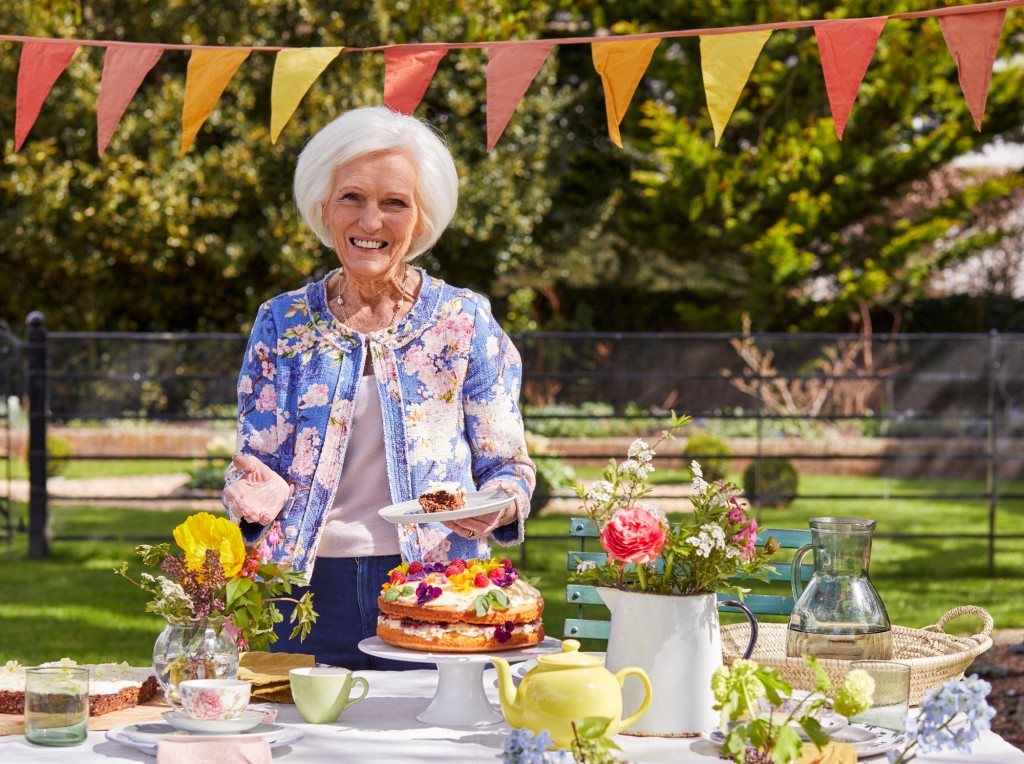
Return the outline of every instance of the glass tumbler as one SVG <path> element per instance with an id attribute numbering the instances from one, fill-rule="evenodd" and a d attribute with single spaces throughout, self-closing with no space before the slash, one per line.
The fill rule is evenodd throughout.
<path id="1" fill-rule="evenodd" d="M 63 746 L 81 744 L 86 738 L 88 727 L 89 705 L 89 678 L 88 669 L 83 667 L 41 667 L 26 669 L 25 712 L 25 735 L 27 740 L 33 743 L 49 746 Z"/>
<path id="2" fill-rule="evenodd" d="M 862 713 L 850 718 L 849 721 L 862 724 L 872 725 L 899 732 L 904 731 L 904 721 L 909 711 L 909 697 L 911 668 L 909 664 L 896 661 L 870 660 L 851 661 L 850 670 L 859 669 L 866 671 L 875 680 L 875 687 L 872 706 Z"/>

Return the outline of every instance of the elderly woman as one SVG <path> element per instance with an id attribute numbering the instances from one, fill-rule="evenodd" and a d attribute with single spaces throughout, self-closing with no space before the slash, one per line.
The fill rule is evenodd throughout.
<path id="1" fill-rule="evenodd" d="M 375 634 L 379 588 L 401 559 L 434 562 L 491 555 L 487 538 L 503 546 L 521 543 L 536 471 L 527 454 L 518 402 L 521 380 L 521 358 L 481 295 L 449 285 L 408 263 L 435 243 L 454 216 L 459 184 L 453 159 L 442 139 L 425 123 L 380 107 L 365 107 L 343 114 L 311 138 L 299 157 L 294 180 L 295 201 L 304 220 L 326 246 L 336 251 L 340 265 L 319 281 L 270 299 L 258 310 L 239 377 L 238 451 L 227 474 L 223 502 L 250 541 L 281 529 L 274 560 L 306 573 L 319 618 L 306 642 L 290 641 L 287 617 L 273 649 L 316 654 L 317 661 L 356 669 L 386 667 L 357 649 L 359 640 Z M 455 481 L 469 491 L 504 491 L 510 503 L 493 513 L 442 524 L 393 525 L 379 517 L 380 508 L 419 497 L 432 481 Z"/>

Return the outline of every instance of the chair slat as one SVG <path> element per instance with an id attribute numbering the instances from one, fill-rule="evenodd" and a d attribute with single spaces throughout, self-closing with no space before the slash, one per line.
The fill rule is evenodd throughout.
<path id="1" fill-rule="evenodd" d="M 608 640 L 610 631 L 610 621 L 599 621 L 579 619 L 566 619 L 565 623 L 564 636 L 579 639 L 587 639 Z"/>

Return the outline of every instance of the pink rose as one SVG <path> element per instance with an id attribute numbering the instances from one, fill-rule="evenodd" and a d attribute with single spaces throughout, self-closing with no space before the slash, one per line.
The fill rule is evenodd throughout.
<path id="1" fill-rule="evenodd" d="M 220 718 L 224 710 L 219 696 L 215 691 L 206 690 L 200 691 L 193 696 L 191 706 L 187 711 L 190 716 L 194 718 L 207 720 Z"/>
<path id="2" fill-rule="evenodd" d="M 626 508 L 615 513 L 602 530 L 600 536 L 600 541 L 610 560 L 617 560 L 627 563 L 647 563 L 657 558 L 666 542 L 665 530 L 659 520 L 646 510 L 634 508 Z"/>

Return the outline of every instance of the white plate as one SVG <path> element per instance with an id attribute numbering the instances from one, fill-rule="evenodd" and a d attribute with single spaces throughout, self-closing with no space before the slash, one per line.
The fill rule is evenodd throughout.
<path id="1" fill-rule="evenodd" d="M 244 711 L 238 719 L 215 719 L 209 720 L 192 718 L 180 711 L 175 711 L 164 712 L 163 717 L 168 724 L 177 729 L 200 734 L 214 734 L 219 735 L 243 732 L 252 729 L 266 720 L 267 715 L 265 711 L 250 710 Z"/>
<path id="2" fill-rule="evenodd" d="M 463 519 L 491 513 L 503 508 L 514 500 L 512 495 L 501 491 L 487 491 L 483 492 L 466 492 L 465 505 L 462 509 L 430 513 L 424 512 L 417 499 L 403 502 L 380 509 L 378 513 L 383 519 L 396 524 L 418 524 Z"/>
<path id="3" fill-rule="evenodd" d="M 878 756 L 903 745 L 905 741 L 904 733 L 899 733 L 875 726 L 850 723 L 828 733 L 831 740 L 837 742 L 847 743 L 853 746 L 859 758 Z M 717 746 L 721 746 L 725 740 L 725 734 L 716 728 L 702 732 L 702 737 Z"/>
<path id="4" fill-rule="evenodd" d="M 195 733 L 177 729 L 165 723 L 153 722 L 122 725 L 106 732 L 107 739 L 119 744 L 156 754 L 158 742 L 162 739 L 174 737 L 209 738 L 215 736 Z M 217 738 L 261 737 L 269 742 L 271 749 L 291 744 L 302 738 L 304 734 L 300 729 L 276 724 L 259 724 L 251 729 L 241 732 L 218 734 Z"/>

